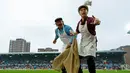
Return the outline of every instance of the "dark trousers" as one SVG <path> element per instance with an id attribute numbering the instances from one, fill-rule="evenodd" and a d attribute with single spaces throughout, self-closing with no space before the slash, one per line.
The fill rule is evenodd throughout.
<path id="1" fill-rule="evenodd" d="M 62 68 L 62 73 L 67 73 L 65 68 L 66 67 Z"/>
<path id="2" fill-rule="evenodd" d="M 80 61 L 81 63 L 81 59 L 86 58 L 87 59 L 88 69 L 89 73 L 96 73 L 95 61 L 93 56 L 88 56 L 84 57 L 80 56 L 79 59 L 80 57 Z M 81 66 L 80 64 L 79 71 L 78 73 L 83 73 L 82 68 L 81 70 Z"/>

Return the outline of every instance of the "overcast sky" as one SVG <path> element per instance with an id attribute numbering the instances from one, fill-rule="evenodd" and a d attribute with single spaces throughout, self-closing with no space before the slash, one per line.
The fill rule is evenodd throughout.
<path id="1" fill-rule="evenodd" d="M 10 40 L 14 40 L 17 38 L 22 38 L 26 40 L 31 43 L 31 52 L 37 52 L 37 49 L 40 48 L 52 47 L 53 48 L 60 48 L 62 45 L 62 43 L 59 39 L 56 45 L 52 44 L 55 35 L 54 31 L 56 27 L 54 24 L 54 19 L 58 17 L 62 17 L 65 23 L 66 24 L 71 26 L 75 30 L 78 20 L 79 22 L 80 17 L 77 11 L 77 8 L 84 3 L 85 0 L 0 0 L 0 53 L 7 53 L 9 49 L 9 42 Z M 92 7 L 90 7 L 89 16 L 93 15 L 101 20 L 101 25 L 97 27 L 98 46 L 98 50 L 107 50 L 115 48 L 117 48 L 120 46 L 126 45 L 130 45 L 130 35 L 126 34 L 128 29 L 130 29 L 130 0 L 93 0 Z M 79 41 L 79 36 L 78 39 Z"/>

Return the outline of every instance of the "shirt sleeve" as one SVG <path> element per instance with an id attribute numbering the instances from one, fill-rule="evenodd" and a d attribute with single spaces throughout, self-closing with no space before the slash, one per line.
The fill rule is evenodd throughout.
<path id="1" fill-rule="evenodd" d="M 55 39 L 56 41 L 59 37 L 58 34 L 58 30 L 56 28 L 55 33 Z"/>
<path id="2" fill-rule="evenodd" d="M 67 35 L 70 36 L 70 35 L 73 31 L 73 29 L 69 26 L 66 25 L 65 30 Z"/>
<path id="3" fill-rule="evenodd" d="M 94 22 L 94 18 L 90 17 L 89 18 L 89 22 L 90 24 Z M 99 25 L 101 24 L 93 24 L 93 26 Z"/>

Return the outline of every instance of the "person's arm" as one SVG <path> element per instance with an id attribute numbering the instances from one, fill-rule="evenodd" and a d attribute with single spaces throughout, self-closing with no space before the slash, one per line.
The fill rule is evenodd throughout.
<path id="1" fill-rule="evenodd" d="M 71 39 L 69 40 L 69 44 L 72 44 L 74 36 L 73 37 L 74 33 L 73 29 L 69 26 L 66 25 L 65 30 L 68 36 L 71 36 Z"/>
<path id="2" fill-rule="evenodd" d="M 76 36 L 73 30 L 70 26 L 66 26 L 65 30 L 67 34 L 67 35 L 71 36 L 71 39 L 69 40 L 69 44 L 72 44 L 73 43 L 73 39 L 77 37 L 77 34 Z"/>
<path id="3" fill-rule="evenodd" d="M 59 37 L 58 34 L 58 32 L 59 31 L 55 30 L 55 40 L 54 38 L 53 43 L 54 45 Z"/>
<path id="4" fill-rule="evenodd" d="M 69 26 L 66 26 L 65 29 L 66 34 L 69 36 L 71 36 L 68 44 L 66 48 L 72 47 L 71 46 L 72 42 L 73 44 L 73 39 L 75 38 L 73 29 Z"/>
<path id="5" fill-rule="evenodd" d="M 92 15 L 93 20 L 93 24 L 96 25 L 100 25 L 101 21 L 99 19 Z"/>
<path id="6" fill-rule="evenodd" d="M 58 33 L 57 29 L 56 31 L 55 29 L 55 40 L 57 40 L 59 38 Z"/>

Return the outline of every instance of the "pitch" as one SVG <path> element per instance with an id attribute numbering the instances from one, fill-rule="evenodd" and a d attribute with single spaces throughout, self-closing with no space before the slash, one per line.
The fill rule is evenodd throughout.
<path id="1" fill-rule="evenodd" d="M 58 72 L 53 70 L 0 70 L 0 73 L 60 73 L 62 72 Z M 130 70 L 97 70 L 97 73 L 130 73 Z M 84 73 L 90 73 L 86 70 L 84 70 Z"/>

